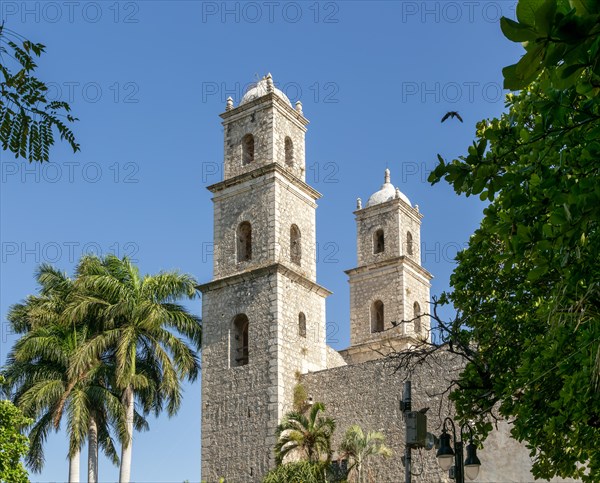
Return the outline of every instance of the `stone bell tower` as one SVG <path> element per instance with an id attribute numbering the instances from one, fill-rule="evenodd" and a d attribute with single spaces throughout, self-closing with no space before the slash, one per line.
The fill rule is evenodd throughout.
<path id="1" fill-rule="evenodd" d="M 418 205 L 412 206 L 407 196 L 391 184 L 390 171 L 386 168 L 383 187 L 370 197 L 363 208 L 361 199 L 357 200 L 356 220 L 357 226 L 357 267 L 345 272 L 349 275 L 350 291 L 351 345 L 343 354 L 349 362 L 360 362 L 381 357 L 388 352 L 407 348 L 418 339 L 428 339 L 430 335 L 430 320 L 426 315 L 429 311 L 431 274 L 421 266 L 420 249 L 420 228 L 422 216 L 419 212 Z"/>
<path id="2" fill-rule="evenodd" d="M 285 94 L 275 88 L 270 73 L 246 93 L 236 108 L 229 97 L 222 117 L 224 129 L 224 180 L 207 188 L 213 193 L 214 213 L 214 280 L 199 287 L 202 293 L 203 342 L 202 357 L 202 479 L 211 483 L 222 477 L 237 483 L 258 482 L 274 463 L 275 430 L 284 412 L 291 409 L 293 389 L 299 374 L 326 368 L 325 319 L 325 298 L 331 293 L 316 283 L 316 258 L 315 211 L 320 194 L 305 183 L 305 135 L 307 122 L 300 102 L 293 108 Z"/>

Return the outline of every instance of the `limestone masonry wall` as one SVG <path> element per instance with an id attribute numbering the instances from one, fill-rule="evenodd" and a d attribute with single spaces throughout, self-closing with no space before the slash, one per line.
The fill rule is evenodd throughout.
<path id="1" fill-rule="evenodd" d="M 262 100 L 256 100 L 240 108 L 234 115 L 227 115 L 223 123 L 225 132 L 224 141 L 224 179 L 228 179 L 253 170 L 259 167 L 275 162 L 286 168 L 294 175 L 303 181 L 305 180 L 305 125 L 307 121 L 290 106 L 276 96 L 268 96 Z M 254 161 L 244 165 L 242 161 L 242 138 L 248 134 L 254 135 Z M 293 146 L 293 161 L 291 165 L 286 163 L 285 148 L 285 137 L 291 138 Z"/>
<path id="2" fill-rule="evenodd" d="M 279 179 L 275 186 L 276 192 L 276 240 L 278 240 L 275 257 L 279 262 L 288 265 L 311 280 L 316 281 L 316 217 L 315 213 L 316 205 L 314 201 L 308 197 L 306 193 L 286 181 Z M 293 223 L 300 229 L 301 262 L 299 265 L 291 262 L 290 231 Z"/>
<path id="3" fill-rule="evenodd" d="M 224 142 L 224 180 L 255 169 L 259 167 L 273 162 L 273 120 L 274 106 L 265 103 L 254 106 L 249 106 L 248 111 L 227 120 L 223 123 L 225 131 Z M 252 134 L 254 138 L 254 161 L 246 165 L 242 164 L 242 138 L 247 134 Z"/>
<path id="4" fill-rule="evenodd" d="M 301 381 L 314 401 L 324 402 L 327 414 L 337 420 L 333 448 L 337 448 L 346 430 L 350 425 L 359 424 L 365 431 L 374 430 L 383 432 L 386 437 L 386 444 L 394 451 L 390 459 L 376 458 L 369 466 L 370 481 L 378 483 L 400 483 L 404 481 L 404 467 L 400 458 L 404 455 L 404 423 L 399 405 L 402 395 L 402 389 L 406 373 L 395 371 L 395 367 L 382 358 L 360 364 L 344 366 L 304 375 Z M 480 483 L 521 482 L 534 482 L 530 470 L 532 462 L 525 447 L 509 437 L 509 424 L 500 422 L 498 431 L 493 431 L 484 444 L 484 449 L 477 451 L 482 465 L 476 481 Z M 439 436 L 443 417 L 452 415 L 451 408 L 446 399 L 442 400 L 440 395 L 446 388 L 449 381 L 460 367 L 460 362 L 446 354 L 440 354 L 421 367 L 411 376 L 412 386 L 412 410 L 430 408 L 426 414 L 428 419 L 428 431 Z M 438 466 L 434 450 L 413 450 L 412 455 L 413 483 L 453 482 Z M 573 480 L 553 479 L 554 483 Z"/>
<path id="5" fill-rule="evenodd" d="M 357 224 L 357 265 L 362 266 L 401 255 L 401 250 L 399 234 L 399 222 L 397 205 L 400 201 L 393 201 L 384 204 L 375 206 L 363 211 L 356 216 Z M 383 229 L 384 233 L 385 249 L 382 253 L 374 253 L 373 246 L 373 235 L 377 229 Z"/>
<path id="6" fill-rule="evenodd" d="M 399 322 L 404 319 L 403 309 L 404 305 L 402 271 L 396 265 L 388 265 L 382 268 L 370 270 L 352 277 L 350 283 L 351 317 L 351 345 L 382 338 L 383 333 L 371 332 L 371 313 L 372 305 L 375 300 L 381 300 L 384 305 L 384 326 L 385 336 L 401 335 L 404 327 L 399 323 L 395 328 L 391 322 Z"/>
<path id="7" fill-rule="evenodd" d="M 237 185 L 232 189 L 217 194 L 214 198 L 214 278 L 220 278 L 261 266 L 273 260 L 273 251 L 275 244 L 275 191 L 274 184 L 267 179 L 262 178 Z M 250 222 L 252 227 L 252 260 L 238 262 L 237 258 L 236 233 L 238 227 L 241 222 Z"/>
<path id="8" fill-rule="evenodd" d="M 308 371 L 318 371 L 326 368 L 325 319 L 325 298 L 304 285 L 286 275 L 280 274 L 278 281 L 279 304 L 277 329 L 278 333 L 277 341 L 279 358 L 278 365 L 279 372 L 278 385 L 279 419 L 287 412 L 293 409 L 293 389 L 297 382 L 297 376 Z M 299 329 L 299 313 L 304 314 L 306 322 L 306 331 L 305 336 L 301 335 Z M 273 447 L 275 444 L 275 437 L 273 437 Z"/>
<path id="9" fill-rule="evenodd" d="M 273 462 L 272 447 L 274 443 L 272 439 L 279 416 L 278 395 L 270 392 L 277 387 L 277 345 L 273 343 L 277 325 L 277 305 L 270 296 L 277 284 L 277 273 L 267 272 L 243 278 L 226 285 L 203 289 L 202 411 L 202 478 L 211 482 L 226 474 L 243 475 L 250 481 L 255 481 L 252 476 L 264 474 Z M 245 314 L 249 320 L 249 364 L 238 367 L 230 367 L 230 351 L 234 344 L 233 335 L 233 320 L 237 314 Z M 227 458 L 223 458 L 223 448 L 227 448 Z"/>
<path id="10" fill-rule="evenodd" d="M 294 112 L 290 113 L 291 107 L 289 110 L 282 106 L 279 110 L 280 115 L 275 116 L 274 121 L 273 150 L 273 159 L 280 163 L 288 169 L 296 176 L 303 181 L 305 180 L 305 128 L 299 124 L 295 117 L 298 115 Z M 285 163 L 285 137 L 291 138 L 293 145 L 293 162 L 292 167 Z"/>

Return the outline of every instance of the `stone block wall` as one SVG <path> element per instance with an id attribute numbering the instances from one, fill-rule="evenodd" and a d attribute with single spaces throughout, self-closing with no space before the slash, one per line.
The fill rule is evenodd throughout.
<path id="1" fill-rule="evenodd" d="M 400 229 L 398 233 L 399 239 L 399 243 L 401 246 L 401 255 L 406 256 L 415 262 L 416 264 L 421 265 L 421 238 L 420 234 L 421 230 L 421 220 L 422 216 L 416 209 L 409 207 L 400 201 L 399 205 Z M 409 252 L 407 238 L 407 233 L 410 232 L 412 236 L 412 254 Z"/>
<path id="2" fill-rule="evenodd" d="M 275 236 L 278 241 L 276 248 L 275 260 L 292 268 L 301 273 L 312 281 L 316 281 L 316 204 L 314 199 L 302 188 L 278 176 L 275 186 Z M 299 228 L 301 235 L 301 265 L 291 262 L 290 231 L 293 223 Z"/>
<path id="3" fill-rule="evenodd" d="M 364 209 L 356 213 L 357 239 L 357 266 L 367 265 L 391 258 L 400 256 L 401 247 L 399 243 L 398 227 L 399 229 L 397 206 L 396 206 L 399 201 L 393 200 L 392 201 Z M 374 253 L 374 246 L 373 237 L 375 232 L 382 228 L 384 232 L 384 251 L 380 253 Z"/>
<path id="4" fill-rule="evenodd" d="M 379 268 L 374 268 L 350 275 L 350 299 L 351 307 L 350 336 L 351 346 L 365 342 L 403 334 L 403 326 L 399 323 L 403 318 L 404 299 L 403 294 L 403 271 L 395 264 L 388 264 Z M 371 332 L 371 317 L 372 305 L 377 300 L 381 300 L 384 305 L 384 332 Z M 392 322 L 398 323 L 395 328 Z"/>
<path id="5" fill-rule="evenodd" d="M 299 180 L 286 178 L 284 171 L 274 163 L 260 170 L 249 173 L 238 179 L 236 184 L 229 186 L 223 182 L 210 187 L 214 193 L 214 248 L 213 269 L 215 278 L 221 278 L 277 262 L 285 264 L 314 281 L 316 277 L 316 206 L 315 199 L 321 195 Z M 237 229 L 241 222 L 249 222 L 252 227 L 252 260 L 238 262 L 237 249 Z M 301 265 L 292 263 L 290 249 L 290 227 L 295 223 L 301 232 Z"/>
<path id="6" fill-rule="evenodd" d="M 345 358 L 337 351 L 330 346 L 326 346 L 326 353 L 327 367 L 328 369 L 347 365 Z"/>
<path id="7" fill-rule="evenodd" d="M 421 267 L 414 264 L 408 259 L 404 265 L 403 278 L 404 282 L 403 287 L 404 291 L 403 302 L 404 321 L 408 321 L 414 319 L 415 315 L 414 310 L 414 304 L 416 301 L 419 305 L 421 314 L 429 314 L 430 312 L 430 285 L 428 275 L 424 273 Z M 405 323 L 403 329 L 404 334 L 412 337 L 429 339 L 431 338 L 430 323 L 430 317 L 426 315 L 420 316 L 420 333 L 416 333 L 415 329 L 418 325 L 414 321 Z"/>
<path id="8" fill-rule="evenodd" d="M 278 386 L 279 418 L 293 408 L 293 391 L 300 375 L 312 371 L 317 371 L 327 368 L 327 358 L 325 338 L 325 297 L 330 293 L 314 284 L 308 283 L 304 278 L 290 272 L 284 273 L 279 272 L 277 290 L 278 298 L 277 342 L 278 352 Z M 302 336 L 299 331 L 299 316 L 301 312 L 305 315 L 306 325 L 306 336 Z"/>
<path id="9" fill-rule="evenodd" d="M 273 125 L 273 158 L 277 163 L 282 165 L 295 176 L 304 181 L 306 169 L 305 164 L 305 136 L 307 120 L 289 106 L 282 105 L 285 101 L 280 101 L 276 106 L 277 110 L 277 114 L 274 118 Z M 293 165 L 289 166 L 285 161 L 285 137 L 289 137 L 292 141 L 293 145 Z"/>
<path id="10" fill-rule="evenodd" d="M 361 344 L 366 342 L 398 336 L 420 336 L 414 332 L 415 323 L 401 323 L 414 318 L 414 302 L 418 302 L 423 315 L 429 313 L 430 286 L 427 272 L 407 259 L 400 258 L 366 267 L 362 267 L 349 271 L 350 293 L 350 311 L 351 315 L 350 330 L 351 345 Z M 384 332 L 371 332 L 371 314 L 373 302 L 380 299 L 384 305 Z M 429 335 L 429 318 L 424 315 L 421 319 L 421 338 Z"/>
<path id="11" fill-rule="evenodd" d="M 278 362 L 277 329 L 277 304 L 272 297 L 277 285 L 277 275 L 275 271 L 263 270 L 257 273 L 234 277 L 202 286 L 203 298 L 202 403 L 202 476 L 204 480 L 212 482 L 225 475 L 238 475 L 234 481 L 257 481 L 257 475 L 264 474 L 273 463 L 273 437 L 279 417 L 277 366 Z M 237 314 L 245 314 L 249 320 L 249 364 L 238 367 L 230 367 L 230 351 L 233 347 L 232 324 Z"/>
<path id="12" fill-rule="evenodd" d="M 203 340 L 202 363 L 203 370 L 202 391 L 202 478 L 211 482 L 224 475 L 233 482 L 258 482 L 274 463 L 275 430 L 283 415 L 292 408 L 293 390 L 301 373 L 325 369 L 327 361 L 325 338 L 325 298 L 329 292 L 283 265 L 276 264 L 219 280 L 201 286 L 203 297 Z M 248 364 L 232 368 L 231 353 L 235 345 L 233 338 L 233 321 L 238 314 L 244 314 L 249 318 Z M 298 332 L 298 316 L 301 311 L 306 317 L 306 338 Z"/>
<path id="13" fill-rule="evenodd" d="M 214 248 L 213 269 L 215 278 L 220 278 L 252 269 L 273 261 L 273 254 L 275 243 L 275 189 L 273 181 L 267 177 L 262 177 L 257 179 L 251 179 L 225 190 L 218 191 L 213 198 L 214 204 Z M 252 258 L 248 261 L 237 262 L 237 228 L 241 222 L 250 222 L 252 227 Z"/>
<path id="14" fill-rule="evenodd" d="M 400 483 L 404 481 L 404 468 L 401 458 L 404 454 L 405 427 L 399 403 L 402 398 L 402 389 L 406 374 L 400 371 L 395 373 L 395 367 L 383 359 L 358 364 L 344 366 L 304 375 L 301 380 L 313 400 L 326 404 L 327 414 L 336 419 L 336 429 L 334 437 L 334 448 L 338 447 L 346 430 L 350 425 L 357 424 L 365 431 L 374 430 L 383 432 L 386 437 L 386 444 L 394 451 L 390 459 L 376 458 L 369 466 L 370 481 L 378 483 Z M 484 449 L 477 451 L 482 464 L 476 483 L 534 482 L 530 470 L 532 462 L 525 447 L 509 437 L 509 424 L 501 422 L 484 443 Z M 440 395 L 446 388 L 461 366 L 460 361 L 446 354 L 441 354 L 419 368 L 410 378 L 412 382 L 412 410 L 427 408 L 428 431 L 438 436 L 441 432 L 443 417 L 452 416 L 452 407 Z M 413 483 L 425 483 L 454 482 L 438 466 L 435 456 L 436 449 L 429 450 L 412 450 Z M 570 481 L 556 478 L 555 482 Z"/>
<path id="15" fill-rule="evenodd" d="M 357 266 L 369 265 L 388 259 L 401 256 L 409 257 L 418 264 L 420 264 L 420 233 L 421 215 L 413 208 L 409 206 L 401 199 L 394 199 L 389 201 L 356 211 L 357 239 Z M 385 236 L 385 251 L 380 253 L 374 253 L 373 246 L 373 235 L 377 229 L 383 229 Z M 413 254 L 409 255 L 407 243 L 407 231 L 412 233 L 413 241 Z"/>
<path id="16" fill-rule="evenodd" d="M 222 114 L 224 130 L 224 179 L 231 178 L 251 171 L 274 162 L 279 164 L 304 182 L 305 176 L 305 136 L 307 120 L 277 95 L 270 94 Z M 246 165 L 242 164 L 242 140 L 246 134 L 252 134 L 254 138 L 254 161 Z M 290 137 L 293 144 L 294 162 L 291 167 L 285 163 L 285 137 Z"/>
<path id="17" fill-rule="evenodd" d="M 241 108 L 222 114 L 224 130 L 224 179 L 232 178 L 273 162 L 273 106 L 268 103 L 259 103 L 253 102 Z M 242 138 L 248 134 L 252 134 L 254 138 L 254 161 L 246 165 L 242 164 Z"/>
<path id="18" fill-rule="evenodd" d="M 378 459 L 369 467 L 370 480 L 379 483 L 399 483 L 404 481 L 404 468 L 401 461 L 404 450 L 404 424 L 399 402 L 402 398 L 402 390 L 405 373 L 394 373 L 394 368 L 381 359 L 340 367 L 303 376 L 302 383 L 313 400 L 325 403 L 327 414 L 336 419 L 336 428 L 334 440 L 334 448 L 338 448 L 345 432 L 350 425 L 357 424 L 365 431 L 382 431 L 386 437 L 386 444 L 393 450 L 393 456 L 388 459 Z M 441 382 L 451 376 L 446 367 L 440 367 L 436 365 L 412 377 L 412 407 L 416 410 L 425 407 L 431 408 L 427 414 L 429 431 L 434 432 L 441 422 L 438 416 L 439 398 L 433 395 L 439 392 Z M 412 481 L 419 482 L 451 482 L 438 467 L 434 452 L 424 450 L 420 452 L 413 451 L 413 465 L 415 473 L 420 474 Z M 444 406 L 444 415 L 449 410 Z"/>

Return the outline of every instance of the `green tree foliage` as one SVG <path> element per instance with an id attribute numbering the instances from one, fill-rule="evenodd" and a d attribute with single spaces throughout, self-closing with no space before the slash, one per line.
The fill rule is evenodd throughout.
<path id="1" fill-rule="evenodd" d="M 541 74 L 549 80 L 553 87 L 560 89 L 575 87 L 580 94 L 586 94 L 591 97 L 598 94 L 600 70 L 600 46 L 599 42 L 600 30 L 600 9 L 597 0 L 519 0 L 516 11 L 518 22 L 507 18 L 501 18 L 501 28 L 506 37 L 510 40 L 523 43 L 526 53 L 519 62 L 504 69 L 505 87 L 509 89 L 521 89 L 526 87 Z"/>
<path id="2" fill-rule="evenodd" d="M 47 264 L 42 264 L 37 273 L 37 280 L 40 287 L 39 294 L 28 297 L 25 302 L 12 306 L 7 317 L 14 331 L 23 335 L 16 343 L 7 359 L 7 367 L 4 371 L 15 403 L 34 423 L 29 432 L 30 446 L 26 460 L 29 467 L 35 472 L 41 471 L 44 463 L 44 444 L 50 430 L 59 430 L 61 420 L 66 419 L 69 438 L 69 455 L 73 472 L 77 471 L 81 448 L 91 424 L 96 428 L 94 446 L 99 446 L 114 463 L 118 465 L 118 458 L 110 432 L 110 426 L 124 419 L 124 412 L 118 396 L 109 386 L 113 368 L 108 358 L 97 358 L 90 360 L 77 374 L 71 370 L 71 361 L 83 343 L 94 337 L 93 324 L 74 325 L 66 318 L 65 311 L 74 294 L 74 282 L 62 272 Z M 89 452 L 89 458 L 95 458 L 93 452 Z M 70 480 L 79 476 L 70 474 Z"/>
<path id="3" fill-rule="evenodd" d="M 390 457 L 392 453 L 391 449 L 385 445 L 385 437 L 382 432 L 372 431 L 365 434 L 360 426 L 354 425 L 348 428 L 340 445 L 340 458 L 349 460 L 349 480 L 358 483 L 363 483 L 367 481 L 366 476 L 367 465 L 369 460 L 375 457 Z"/>
<path id="4" fill-rule="evenodd" d="M 453 303 L 461 314 L 462 328 L 448 333 L 447 342 L 466 348 L 467 364 L 452 395 L 461 419 L 478 419 L 480 432 L 486 433 L 491 427 L 485 420 L 495 408 L 513 422 L 512 436 L 527 443 L 534 458 L 533 474 L 537 477 L 577 477 L 589 481 L 600 481 L 600 266 L 598 259 L 600 251 L 600 3 L 594 0 L 519 0 L 516 21 L 502 19 L 502 30 L 510 40 L 524 42 L 526 53 L 517 64 L 504 69 L 506 87 L 522 89 L 519 93 L 507 95 L 507 112 L 498 118 L 477 123 L 476 140 L 465 155 L 448 163 L 443 158 L 429 178 L 433 184 L 446 179 L 458 194 L 475 195 L 489 202 L 479 229 L 471 237 L 468 248 L 457 255 L 458 265 L 451 278 L 452 292 L 441 297 L 441 303 Z"/>
<path id="5" fill-rule="evenodd" d="M 33 43 L 1 24 L 0 25 L 0 141 L 2 149 L 10 151 L 18 157 L 41 162 L 49 160 L 49 149 L 54 143 L 54 128 L 58 131 L 60 137 L 68 142 L 75 153 L 80 149 L 71 130 L 66 123 L 72 123 L 78 120 L 70 114 L 70 105 L 62 101 L 48 101 L 47 96 L 48 87 L 33 75 L 37 67 L 35 61 L 45 50 L 45 46 L 39 43 Z"/>
<path id="6" fill-rule="evenodd" d="M 169 417 L 177 413 L 182 397 L 181 380 L 195 380 L 199 372 L 199 360 L 197 352 L 201 345 L 201 321 L 176 301 L 184 297 L 192 299 L 196 296 L 196 280 L 191 276 L 175 272 L 162 272 L 156 275 L 141 276 L 138 268 L 128 259 L 109 255 L 102 259 L 94 256 L 85 256 L 77 266 L 76 293 L 67 310 L 70 319 L 77 323 L 96 322 L 98 336 L 83 345 L 71 361 L 72 370 L 77 373 L 84 369 L 90 361 L 106 353 L 110 354 L 114 363 L 114 389 L 120 393 L 125 412 L 126 424 L 119 429 L 122 443 L 120 477 L 120 483 L 128 483 L 130 479 L 135 400 L 138 400 L 145 413 L 152 411 L 157 415 L 166 407 Z"/>
<path id="7" fill-rule="evenodd" d="M 306 461 L 297 461 L 278 466 L 267 473 L 262 481 L 265 483 L 346 483 L 346 473 L 334 465 L 326 462 L 314 463 Z"/>
<path id="8" fill-rule="evenodd" d="M 31 420 L 23 416 L 22 412 L 8 400 L 0 400 L 0 481 L 10 483 L 28 483 L 28 478 L 27 473 L 19 459 L 26 454 L 28 450 L 28 438 L 21 433 L 23 428 L 31 424 Z M 4 384 L 4 379 L 0 375 L 0 385 Z"/>
<path id="9" fill-rule="evenodd" d="M 31 446 L 26 462 L 35 470 L 40 470 L 43 464 L 43 445 L 50 430 L 59 428 L 60 421 L 66 418 L 71 463 L 70 480 L 77 478 L 79 454 L 87 436 L 90 445 L 88 475 L 90 482 L 97 481 L 97 448 L 101 448 L 115 463 L 119 462 L 112 435 L 116 433 L 122 445 L 121 482 L 128 481 L 131 467 L 132 439 L 133 429 L 145 429 L 147 425 L 143 417 L 135 411 L 135 400 L 145 415 L 152 412 L 158 415 L 165 406 L 170 416 L 175 414 L 181 402 L 181 380 L 196 378 L 199 367 L 197 352 L 201 342 L 201 327 L 199 319 L 175 302 L 182 297 L 194 297 L 196 281 L 191 277 L 177 272 L 162 272 L 153 276 L 141 276 L 137 268 L 127 258 L 121 259 L 111 255 L 101 259 L 94 256 L 84 257 L 78 265 L 74 281 L 51 266 L 43 265 L 38 272 L 39 293 L 11 307 L 8 318 L 14 332 L 23 334 L 13 348 L 4 371 L 14 402 L 36 420 L 30 431 Z"/>
<path id="10" fill-rule="evenodd" d="M 297 383 L 294 387 L 293 392 L 293 407 L 296 412 L 303 413 L 307 410 L 309 406 L 307 401 L 308 399 L 308 394 L 306 388 L 301 383 Z"/>
<path id="11" fill-rule="evenodd" d="M 306 461 L 299 461 L 278 466 L 269 472 L 263 479 L 263 483 L 328 483 L 327 475 L 327 464 L 321 463 L 313 463 Z"/>
<path id="12" fill-rule="evenodd" d="M 311 406 L 308 416 L 295 410 L 287 413 L 277 428 L 276 434 L 278 439 L 275 447 L 276 461 L 279 466 L 287 455 L 293 452 L 298 453 L 309 462 L 316 463 L 323 461 L 329 462 L 332 455 L 331 439 L 335 428 L 335 422 L 332 418 L 321 416 L 320 413 L 326 411 L 323 403 L 317 402 Z"/>

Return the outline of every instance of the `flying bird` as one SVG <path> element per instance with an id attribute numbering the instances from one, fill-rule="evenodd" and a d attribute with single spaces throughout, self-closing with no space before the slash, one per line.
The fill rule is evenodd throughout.
<path id="1" fill-rule="evenodd" d="M 456 117 L 462 124 L 463 120 L 457 111 L 450 111 L 446 113 L 441 120 L 442 123 L 449 118 L 454 118 Z"/>

